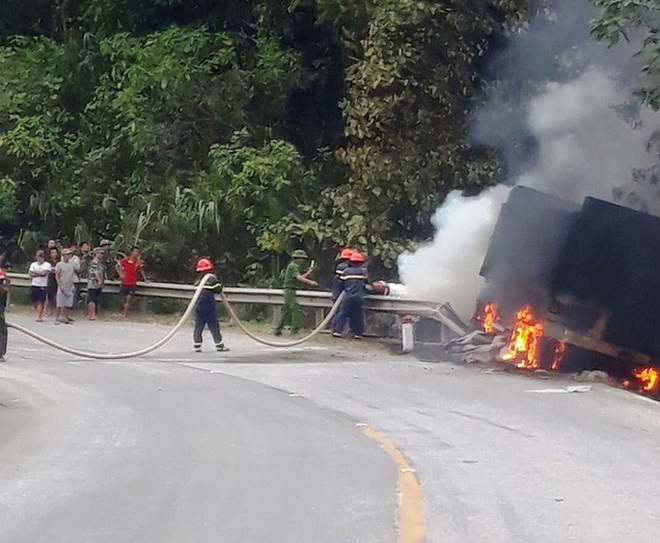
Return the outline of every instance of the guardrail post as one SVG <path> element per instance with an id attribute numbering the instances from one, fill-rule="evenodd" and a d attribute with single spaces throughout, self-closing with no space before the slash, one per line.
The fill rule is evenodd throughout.
<path id="1" fill-rule="evenodd" d="M 138 312 L 142 315 L 146 314 L 148 310 L 148 298 L 144 296 L 139 296 L 137 297 L 138 303 Z"/>
<path id="2" fill-rule="evenodd" d="M 272 324 L 273 328 L 275 327 L 279 324 L 281 317 L 281 306 L 278 305 L 273 307 L 272 314 Z"/>
<path id="3" fill-rule="evenodd" d="M 315 308 L 314 310 L 315 324 L 315 328 L 319 326 L 323 321 L 325 317 L 325 310 L 322 308 Z"/>
<path id="4" fill-rule="evenodd" d="M 414 334 L 413 321 L 412 316 L 406 315 L 401 318 L 402 347 L 402 352 L 407 353 L 413 351 L 414 347 Z"/>

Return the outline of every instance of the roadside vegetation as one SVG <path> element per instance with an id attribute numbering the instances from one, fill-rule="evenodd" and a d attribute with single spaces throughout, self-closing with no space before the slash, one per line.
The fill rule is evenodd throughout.
<path id="1" fill-rule="evenodd" d="M 45 236 L 71 240 L 111 238 L 117 248 L 138 243 L 143 247 L 154 279 L 186 280 L 192 254 L 210 254 L 227 283 L 269 284 L 277 280 L 287 251 L 303 247 L 323 263 L 331 261 L 336 247 L 351 245 L 365 249 L 383 274 L 393 274 L 397 254 L 432 235 L 431 214 L 452 189 L 472 194 L 500 181 L 497 156 L 491 151 L 470 146 L 466 119 L 483 84 L 478 69 L 493 47 L 502 46 L 510 32 L 523 30 L 531 11 L 547 4 L 522 0 L 224 0 L 9 0 L 0 7 L 0 222 L 2 244 L 15 262 L 28 260 Z M 603 19 L 594 23 L 596 36 L 612 42 L 626 37 L 626 30 L 653 25 L 645 12 L 653 3 L 594 0 L 603 10 Z M 656 27 L 644 48 L 649 83 L 639 94 L 658 108 L 658 47 Z"/>

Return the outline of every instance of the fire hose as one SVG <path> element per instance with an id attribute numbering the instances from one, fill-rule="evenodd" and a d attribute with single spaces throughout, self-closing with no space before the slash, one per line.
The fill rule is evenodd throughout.
<path id="1" fill-rule="evenodd" d="M 211 278 L 213 274 L 206 274 L 195 289 L 192 299 L 182 316 L 170 332 L 148 347 L 135 351 L 120 353 L 99 353 L 75 349 L 56 342 L 15 323 L 7 322 L 7 326 L 16 330 L 42 343 L 72 355 L 84 358 L 103 360 L 116 360 L 140 357 L 156 350 L 170 341 L 183 326 L 192 313 L 206 283 Z M 324 320 L 314 330 L 304 337 L 290 342 L 280 342 L 270 341 L 259 337 L 248 330 L 244 323 L 242 323 L 229 303 L 225 295 L 221 292 L 221 299 L 230 314 L 241 330 L 254 340 L 265 345 L 276 347 L 290 347 L 298 345 L 310 340 L 324 329 L 336 313 L 343 298 L 343 292 L 339 297 Z"/>
<path id="2" fill-rule="evenodd" d="M 327 326 L 339 308 L 345 294 L 343 291 L 335 302 L 327 316 L 323 320 L 314 330 L 304 337 L 293 341 L 282 343 L 284 342 L 271 341 L 260 337 L 253 334 L 237 316 L 235 312 L 229 303 L 224 293 L 221 293 L 221 298 L 224 304 L 232 318 L 243 332 L 256 342 L 273 347 L 291 347 L 299 345 L 313 338 Z"/>

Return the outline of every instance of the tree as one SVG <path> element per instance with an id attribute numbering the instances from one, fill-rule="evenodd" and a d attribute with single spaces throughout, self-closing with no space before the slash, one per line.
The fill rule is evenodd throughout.
<path id="1" fill-rule="evenodd" d="M 643 79 L 637 93 L 641 99 L 657 111 L 660 107 L 660 9 L 657 0 L 591 0 L 600 10 L 599 16 L 592 22 L 592 33 L 598 39 L 610 45 L 614 45 L 622 39 L 629 41 L 640 38 L 641 46 L 637 54 L 642 59 L 643 65 L 642 69 Z"/>
<path id="2" fill-rule="evenodd" d="M 321 205 L 306 208 L 308 221 L 300 225 L 300 233 L 315 236 L 320 242 L 358 245 L 391 266 L 399 253 L 413 241 L 431 235 L 431 214 L 450 191 L 458 188 L 471 193 L 497 181 L 497 162 L 491 153 L 472 150 L 467 139 L 467 119 L 476 79 L 475 64 L 484 51 L 487 37 L 493 32 L 525 16 L 524 1 L 439 2 L 428 0 L 385 0 L 361 3 L 367 7 L 366 27 L 362 32 L 352 29 L 347 35 L 359 37 L 360 43 L 351 47 L 357 58 L 346 69 L 347 92 L 342 104 L 347 142 L 338 152 L 349 173 L 349 182 L 323 191 Z M 342 22 L 344 14 L 359 14 L 358 20 L 366 18 L 364 12 L 351 8 L 360 2 L 343 1 L 335 3 L 334 17 Z M 328 13 L 332 2 L 322 2 Z"/>
<path id="3" fill-rule="evenodd" d="M 255 250 L 273 250 L 273 244 L 262 243 L 254 225 L 249 236 L 243 236 L 245 219 L 238 216 L 227 222 L 228 213 L 249 213 L 252 207 L 228 209 L 243 189 L 265 199 L 282 196 L 269 185 L 250 187 L 251 177 L 229 169 L 219 170 L 223 152 L 237 155 L 231 160 L 278 169 L 272 179 L 287 175 L 288 162 L 297 161 L 295 179 L 285 180 L 297 186 L 303 182 L 314 188 L 314 167 L 284 140 L 299 129 L 290 120 L 289 95 L 304 84 L 309 94 L 321 86 L 311 83 L 287 26 L 297 24 L 277 2 L 257 1 L 250 3 L 246 21 L 245 1 L 219 22 L 217 3 L 207 1 L 192 7 L 178 0 L 142 0 L 135 2 L 57 2 L 47 21 L 37 0 L 24 4 L 19 16 L 3 19 L 6 44 L 0 48 L 0 151 L 2 220 L 25 239 L 36 239 L 39 232 L 72 238 L 77 235 L 125 239 L 128 244 L 140 240 L 161 263 L 164 276 L 174 277 L 181 251 L 190 250 L 189 239 L 198 251 L 221 253 L 219 242 L 236 254 L 238 238 L 245 255 L 254 257 Z M 274 231 L 284 215 L 297 207 L 294 190 L 275 215 L 273 206 L 258 207 L 259 228 Z M 173 224 L 179 212 L 189 216 L 203 219 L 177 223 L 177 236 L 168 236 L 166 227 L 156 233 L 154 223 Z M 222 237 L 209 214 L 223 212 Z M 168 251 L 163 249 L 162 238 L 168 237 L 173 244 Z M 232 265 L 244 265 L 247 258 L 234 259 Z M 172 21 L 192 23 L 186 28 Z M 10 35 L 13 31 L 37 36 Z"/>
<path id="4" fill-rule="evenodd" d="M 499 166 L 490 153 L 469 148 L 466 125 L 476 81 L 476 64 L 484 52 L 490 35 L 526 16 L 525 0 L 378 0 L 195 0 L 52 0 L 11 0 L 0 7 L 0 222 L 21 240 L 35 240 L 43 233 L 72 239 L 110 237 L 130 244 L 140 241 L 164 278 L 178 278 L 186 253 L 211 253 L 234 280 L 278 273 L 280 254 L 301 245 L 321 257 L 339 244 L 356 244 L 389 266 L 403 248 L 431 234 L 430 214 L 451 189 L 474 192 L 496 180 Z"/>

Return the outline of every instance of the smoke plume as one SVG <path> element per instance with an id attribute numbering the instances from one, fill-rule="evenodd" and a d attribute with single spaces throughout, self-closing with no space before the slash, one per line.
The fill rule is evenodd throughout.
<path id="1" fill-rule="evenodd" d="M 579 203 L 588 195 L 653 212 L 660 212 L 660 187 L 639 182 L 634 173 L 659 167 L 658 149 L 650 149 L 648 144 L 660 130 L 660 115 L 638 104 L 632 93 L 639 67 L 632 55 L 635 49 L 629 43 L 608 49 L 590 38 L 589 22 L 594 15 L 593 6 L 586 0 L 564 0 L 556 4 L 555 11 L 538 13 L 526 30 L 512 39 L 508 48 L 490 61 L 485 76 L 497 81 L 481 107 L 473 115 L 471 133 L 476 144 L 499 149 L 508 176 L 505 185 L 521 184 Z M 498 186 L 469 199 L 453 192 L 433 217 L 436 233 L 432 242 L 400 257 L 398 267 L 408 295 L 442 302 L 449 301 L 465 319 L 470 316 L 483 281 L 478 274 L 502 204 L 508 193 L 506 186 Z"/>
<path id="2" fill-rule="evenodd" d="M 415 253 L 407 253 L 400 256 L 399 261 L 400 272 L 406 288 L 406 295 L 428 300 L 450 301 L 455 310 L 463 316 L 468 315 L 474 306 L 475 297 L 482 285 L 479 270 L 488 246 L 488 242 L 501 207 L 510 189 L 502 185 L 494 187 L 474 198 L 465 198 L 457 191 L 451 193 L 443 205 L 437 211 L 432 219 L 436 232 L 433 243 L 420 247 Z"/>

